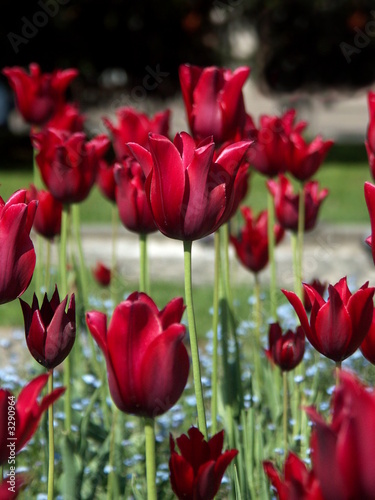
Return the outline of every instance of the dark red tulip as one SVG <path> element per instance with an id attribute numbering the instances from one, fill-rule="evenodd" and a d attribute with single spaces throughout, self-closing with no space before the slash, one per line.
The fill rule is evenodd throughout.
<path id="1" fill-rule="evenodd" d="M 318 170 L 325 158 L 327 153 L 334 143 L 332 140 L 323 141 L 322 137 L 318 136 L 308 145 L 299 133 L 293 133 L 290 135 L 291 147 L 291 158 L 287 166 L 287 171 L 296 179 L 303 181 L 310 179 Z"/>
<path id="2" fill-rule="evenodd" d="M 0 277 L 0 305 L 11 301 L 23 294 L 29 285 L 33 275 L 36 261 L 36 257 L 34 247 L 30 236 L 30 232 L 34 219 L 38 203 L 34 200 L 26 204 L 26 190 L 19 190 L 12 195 L 6 203 L 0 196 L 0 264 L 1 268 Z"/>
<path id="3" fill-rule="evenodd" d="M 157 230 L 145 191 L 145 182 L 146 178 L 140 165 L 137 161 L 131 158 L 126 158 L 121 164 L 117 163 L 114 170 L 114 174 L 116 185 L 116 200 L 121 221 L 128 230 L 141 234 L 146 234 L 154 232 Z"/>
<path id="4" fill-rule="evenodd" d="M 61 303 L 57 288 L 55 286 L 55 290 L 50 300 L 44 295 L 42 306 L 39 309 L 39 301 L 34 293 L 31 307 L 24 301 L 20 299 L 24 318 L 26 341 L 29 351 L 36 361 L 49 370 L 54 368 L 64 361 L 70 352 L 74 344 L 76 332 L 75 309 L 75 303 L 74 294 L 71 295 L 67 310 L 66 310 L 68 295 Z"/>
<path id="5" fill-rule="evenodd" d="M 250 67 L 240 67 L 233 71 L 212 66 L 204 68 L 185 64 L 179 67 L 179 73 L 180 83 L 190 130 L 194 138 L 199 141 L 213 135 L 214 142 L 221 144 L 227 141 L 232 141 L 242 136 L 246 121 L 246 115 L 242 88 L 250 73 Z"/>
<path id="6" fill-rule="evenodd" d="M 375 395 L 374 390 L 364 386 L 351 372 L 341 371 L 339 377 L 339 384 L 334 391 L 332 413 L 328 424 L 312 407 L 306 410 L 314 425 L 314 437 L 311 442 L 312 446 L 312 459 L 316 476 L 321 486 L 322 495 L 325 500 L 371 500 L 375 498 L 375 477 L 374 472 L 375 450 Z"/>
<path id="7" fill-rule="evenodd" d="M 231 236 L 230 239 L 235 248 L 237 256 L 240 261 L 246 268 L 255 273 L 259 272 L 265 268 L 269 260 L 268 247 L 268 215 L 267 211 L 263 211 L 255 218 L 250 207 L 242 207 L 241 212 L 245 220 L 245 224 L 242 228 L 238 237 Z M 275 242 L 276 244 L 280 242 L 285 232 L 279 224 L 274 225 Z"/>
<path id="8" fill-rule="evenodd" d="M 206 442 L 203 435 L 196 427 L 191 427 L 188 431 L 188 435 L 183 434 L 175 440 L 181 453 L 177 452 L 174 439 L 170 435 L 170 446 L 171 456 L 169 462 L 171 486 L 178 499 L 191 500 L 211 500 L 215 497 L 219 490 L 223 476 L 228 466 L 238 453 L 238 451 L 234 449 L 222 452 L 224 437 L 224 431 L 219 432 Z"/>
<path id="9" fill-rule="evenodd" d="M 99 161 L 99 167 L 97 173 L 96 183 L 100 191 L 105 198 L 112 202 L 116 203 L 116 184 L 114 176 L 114 163 L 110 164 L 102 157 Z"/>
<path id="10" fill-rule="evenodd" d="M 68 86 L 73 79 L 77 77 L 78 73 L 76 69 L 57 70 L 52 73 L 42 73 L 38 64 L 33 63 L 29 65 L 30 75 L 21 67 L 4 68 L 2 72 L 7 78 L 14 92 L 17 106 L 25 121 L 33 125 L 42 125 L 52 118 L 53 116 L 64 103 L 65 99 L 64 95 Z"/>
<path id="11" fill-rule="evenodd" d="M 0 420 L 2 433 L 0 431 L 0 464 L 5 464 L 9 456 L 9 449 L 7 446 L 10 442 L 10 438 L 15 438 L 14 442 L 16 455 L 24 447 L 31 438 L 37 429 L 42 415 L 47 409 L 52 404 L 64 393 L 65 387 L 60 387 L 55 389 L 38 402 L 39 397 L 48 380 L 52 373 L 45 373 L 38 376 L 28 383 L 21 391 L 17 399 L 10 391 L 4 389 L 0 389 Z M 7 424 L 8 423 L 9 409 L 14 403 L 15 419 L 15 429 L 10 431 L 15 435 L 9 435 Z"/>
<path id="12" fill-rule="evenodd" d="M 374 181 L 375 179 L 375 92 L 368 92 L 368 101 L 369 121 L 365 143 L 371 174 Z"/>
<path id="13" fill-rule="evenodd" d="M 86 322 L 91 333 L 105 356 L 107 368 L 109 387 L 114 402 L 121 411 L 140 416 L 155 417 L 168 411 L 179 399 L 186 385 L 189 369 L 189 357 L 183 342 L 186 327 L 180 323 L 184 309 L 182 298 L 177 298 L 168 303 L 161 312 L 150 297 L 143 293 L 135 292 L 115 308 L 109 327 L 107 329 L 107 317 L 104 313 L 93 311 L 86 314 Z"/>
<path id="14" fill-rule="evenodd" d="M 314 279 L 309 283 L 305 283 L 308 285 L 314 288 L 322 297 L 326 290 L 327 290 L 328 284 L 327 282 L 322 282 L 318 279 Z M 310 313 L 312 306 L 308 293 L 307 293 L 305 288 L 303 288 L 303 303 L 306 311 Z"/>
<path id="15" fill-rule="evenodd" d="M 72 134 L 54 129 L 46 129 L 33 136 L 33 141 L 38 152 L 36 159 L 43 180 L 48 189 L 57 200 L 64 204 L 77 203 L 86 199 L 95 181 L 100 160 L 109 148 L 110 140 L 104 135 L 100 135 L 87 142 L 85 134 L 80 132 Z"/>
<path id="16" fill-rule="evenodd" d="M 365 200 L 369 214 L 371 226 L 371 236 L 366 239 L 366 243 L 371 247 L 373 260 L 375 265 L 375 239 L 374 241 L 375 235 L 375 185 L 365 181 L 364 188 Z"/>
<path id="17" fill-rule="evenodd" d="M 64 130 L 71 133 L 77 132 L 81 132 L 83 130 L 84 120 L 84 116 L 81 115 L 78 108 L 78 105 L 69 103 L 65 103 L 64 105 L 59 108 L 54 116 L 49 120 L 45 126 L 47 128 L 52 128 L 60 130 Z"/>
<path id="18" fill-rule="evenodd" d="M 110 284 L 111 278 L 111 270 L 101 262 L 98 262 L 93 270 L 93 274 L 94 278 L 97 282 L 98 283 L 103 286 L 107 286 Z"/>
<path id="19" fill-rule="evenodd" d="M 368 287 L 368 281 L 359 290 L 352 294 L 348 288 L 346 276 L 333 286 L 328 285 L 328 298 L 327 302 L 323 299 L 319 292 L 309 285 L 303 284 L 311 302 L 312 306 L 310 318 L 310 324 L 302 302 L 295 293 L 282 290 L 296 312 L 306 336 L 315 349 L 328 358 L 336 362 L 340 362 L 352 355 L 359 347 L 370 329 L 373 315 L 373 296 L 375 291 L 375 287 Z"/>
<path id="20" fill-rule="evenodd" d="M 30 200 L 38 200 L 38 205 L 34 220 L 33 227 L 37 233 L 46 238 L 51 240 L 56 236 L 60 234 L 61 230 L 62 203 L 56 200 L 50 192 L 42 189 L 38 190 L 34 185 L 31 185 L 27 193 L 27 198 Z"/>
<path id="21" fill-rule="evenodd" d="M 298 231 L 299 205 L 299 194 L 294 194 L 292 183 L 283 175 L 279 174 L 278 182 L 272 179 L 267 181 L 267 187 L 274 198 L 275 208 L 277 220 L 283 228 L 296 232 Z M 323 201 L 328 195 L 328 189 L 323 189 L 319 192 L 319 185 L 317 181 L 309 181 L 303 185 L 305 216 L 304 230 L 309 231 L 315 227 L 320 206 Z"/>
<path id="22" fill-rule="evenodd" d="M 183 132 L 176 135 L 173 143 L 164 136 L 150 134 L 149 143 L 150 152 L 136 143 L 130 143 L 129 146 L 135 158 L 141 165 L 146 177 L 145 191 L 149 202 L 156 226 L 165 235 L 172 238 L 191 241 L 202 238 L 214 232 L 232 216 L 235 207 L 234 198 L 234 182 L 240 166 L 250 145 L 250 141 L 243 141 L 232 144 L 224 148 L 213 163 L 215 144 L 209 138 L 196 146 L 194 140 L 189 134 Z"/>
<path id="23" fill-rule="evenodd" d="M 303 359 L 305 348 L 305 335 L 301 326 L 297 327 L 295 332 L 288 330 L 284 335 L 279 323 L 274 323 L 269 326 L 269 348 L 266 352 L 267 357 L 283 371 L 289 371 L 294 369 Z"/>
<path id="24" fill-rule="evenodd" d="M 118 126 L 113 125 L 107 118 L 103 118 L 104 123 L 111 133 L 113 140 L 113 145 L 118 161 L 130 155 L 126 143 L 131 142 L 137 143 L 144 147 L 148 147 L 148 137 L 149 133 L 153 133 L 168 136 L 169 130 L 170 110 L 166 110 L 162 112 L 157 113 L 151 118 L 135 109 L 130 107 L 124 107 L 117 109 L 116 114 L 118 121 Z"/>
<path id="25" fill-rule="evenodd" d="M 268 177 L 273 177 L 288 170 L 291 160 L 291 154 L 292 146 L 290 138 L 291 134 L 298 134 L 306 127 L 306 122 L 302 122 L 294 123 L 296 111 L 292 109 L 285 112 L 281 117 L 265 115 L 261 116 L 259 122 L 259 128 L 250 128 L 248 135 L 254 142 L 248 153 L 248 162 L 259 172 Z"/>
<path id="26" fill-rule="evenodd" d="M 375 365 L 375 309 L 374 309 L 371 326 L 366 336 L 360 346 L 360 349 L 364 357 L 371 363 Z"/>
<path id="27" fill-rule="evenodd" d="M 304 462 L 298 456 L 291 452 L 289 452 L 284 464 L 282 477 L 272 462 L 267 460 L 263 462 L 263 466 L 264 470 L 276 492 L 279 500 L 324 500 L 318 481 L 313 470 L 309 470 Z"/>

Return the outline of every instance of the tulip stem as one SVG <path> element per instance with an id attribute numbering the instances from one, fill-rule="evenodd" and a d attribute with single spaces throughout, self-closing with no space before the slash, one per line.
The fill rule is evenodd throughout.
<path id="1" fill-rule="evenodd" d="M 296 294 L 300 297 L 302 301 L 302 283 L 303 275 L 302 277 L 303 271 L 303 247 L 304 239 L 305 217 L 305 201 L 304 188 L 303 183 L 301 183 L 299 193 L 298 221 L 298 271 L 299 293 Z"/>
<path id="2" fill-rule="evenodd" d="M 267 231 L 268 239 L 268 246 L 270 269 L 270 316 L 273 321 L 277 321 L 277 300 L 276 277 L 275 247 L 275 237 L 274 233 L 275 217 L 275 211 L 274 200 L 272 195 L 268 190 L 267 193 L 268 217 Z"/>
<path id="3" fill-rule="evenodd" d="M 156 479 L 156 465 L 155 442 L 155 423 L 153 418 L 145 417 L 144 421 L 145 437 L 146 463 L 147 494 L 147 500 L 157 500 Z"/>
<path id="4" fill-rule="evenodd" d="M 284 456 L 285 458 L 287 454 L 288 444 L 288 393 L 288 389 L 287 372 L 283 370 L 282 374 L 283 378 L 283 428 L 284 450 Z"/>
<path id="5" fill-rule="evenodd" d="M 112 500 L 112 498 L 116 498 L 118 495 L 117 472 L 115 469 L 115 440 L 117 421 L 118 416 L 119 412 L 118 407 L 114 406 L 113 416 L 111 426 L 110 446 L 109 455 L 109 472 L 108 476 L 107 497 L 108 500 Z"/>
<path id="6" fill-rule="evenodd" d="M 147 246 L 147 234 L 143 233 L 139 235 L 140 253 L 140 291 L 145 293 L 149 293 L 149 284 L 148 269 Z"/>
<path id="7" fill-rule="evenodd" d="M 117 251 L 118 229 L 118 211 L 116 203 L 112 208 L 112 245 L 111 268 L 111 272 L 110 293 L 113 304 L 113 307 L 115 307 L 116 301 L 116 292 L 114 276 L 116 271 L 117 263 Z"/>
<path id="8" fill-rule="evenodd" d="M 193 371 L 193 376 L 197 408 L 198 418 L 198 426 L 207 441 L 207 428 L 204 403 L 203 392 L 201 377 L 201 373 L 197 335 L 192 292 L 192 278 L 191 259 L 192 241 L 184 241 L 184 250 L 185 290 L 185 297 L 187 308 L 189 331 Z"/>
<path id="9" fill-rule="evenodd" d="M 49 445 L 48 474 L 48 487 L 47 496 L 48 500 L 53 500 L 54 496 L 54 431 L 53 404 L 51 404 L 48 409 L 48 441 Z M 50 395 L 53 391 L 53 370 L 51 370 L 51 373 L 48 379 L 48 392 Z"/>
<path id="10" fill-rule="evenodd" d="M 79 261 L 79 270 L 81 285 L 81 289 L 83 306 L 85 311 L 88 309 L 88 295 L 87 272 L 87 268 L 84 256 L 82 245 L 82 241 L 80 227 L 80 208 L 79 204 L 72 204 L 73 222 L 75 234 L 75 237 L 78 249 Z"/>
<path id="11" fill-rule="evenodd" d="M 217 420 L 218 398 L 218 335 L 219 313 L 219 298 L 220 266 L 220 238 L 219 233 L 217 230 L 214 235 L 215 260 L 214 277 L 213 306 L 213 346 L 212 369 L 211 390 L 212 388 L 211 407 L 211 435 L 217 434 Z"/>
<path id="12" fill-rule="evenodd" d="M 260 335 L 261 319 L 261 306 L 260 287 L 260 283 L 258 273 L 255 273 L 255 285 L 254 289 L 255 295 L 255 343 L 253 351 L 254 359 L 255 375 L 256 383 L 256 387 L 258 391 L 258 395 L 260 395 L 261 389 L 261 367 L 260 363 L 261 345 Z"/>
<path id="13" fill-rule="evenodd" d="M 51 272 L 50 274 L 51 258 L 51 241 L 47 239 L 46 246 L 47 244 L 46 255 L 46 263 L 45 270 L 46 268 L 45 282 L 45 288 L 46 292 L 48 292 L 50 284 L 50 280 Z"/>
<path id="14" fill-rule="evenodd" d="M 62 297 L 66 297 L 67 293 L 67 244 L 68 230 L 70 215 L 70 205 L 64 205 L 63 207 L 61 225 L 60 248 L 60 292 Z M 66 390 L 64 396 L 65 428 L 68 434 L 70 433 L 72 420 L 71 413 L 71 356 L 68 356 L 64 363 L 64 383 Z"/>
<path id="15" fill-rule="evenodd" d="M 293 232 L 292 231 L 291 236 L 292 255 L 293 263 L 294 285 L 294 289 L 297 296 L 302 300 L 301 294 L 301 290 L 299 272 L 299 256 L 298 241 L 298 237 L 297 233 Z"/>
<path id="16" fill-rule="evenodd" d="M 336 362 L 335 371 L 335 376 L 336 388 L 338 388 L 340 383 L 340 378 L 341 365 L 341 361 L 337 361 L 339 362 Z"/>

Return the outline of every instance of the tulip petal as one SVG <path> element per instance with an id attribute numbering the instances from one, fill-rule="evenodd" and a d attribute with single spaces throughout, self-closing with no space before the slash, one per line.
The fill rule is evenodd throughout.
<path id="1" fill-rule="evenodd" d="M 216 494 L 219 488 L 221 481 L 217 484 L 215 473 L 215 461 L 212 460 L 205 463 L 200 467 L 195 481 L 194 496 L 194 500 L 212 500 Z"/>
<path id="2" fill-rule="evenodd" d="M 224 441 L 224 429 L 216 434 L 208 441 L 208 445 L 210 449 L 210 458 L 215 461 L 217 460 L 220 455 L 221 455 Z"/>
<path id="3" fill-rule="evenodd" d="M 185 309 L 184 302 L 182 297 L 178 297 L 173 299 L 165 306 L 163 310 L 160 311 L 159 316 L 164 330 L 171 325 L 175 323 L 180 323 Z"/>
<path id="4" fill-rule="evenodd" d="M 371 234 L 375 236 L 375 186 L 369 182 L 365 182 L 364 189 L 365 199 L 369 214 L 370 218 L 371 228 Z M 373 237 L 371 247 L 372 251 L 372 255 L 374 264 L 375 264 L 375 239 Z"/>
<path id="5" fill-rule="evenodd" d="M 292 306 L 295 310 L 305 334 L 309 339 L 312 335 L 311 329 L 309 324 L 307 315 L 304 307 L 302 302 L 294 292 L 286 291 L 285 289 L 281 289 L 282 292 L 286 297 Z"/>
<path id="6" fill-rule="evenodd" d="M 188 461 L 183 457 L 176 453 L 172 453 L 171 458 L 170 456 L 169 466 L 171 473 L 170 477 L 172 489 L 178 498 L 183 498 L 189 500 L 193 500 L 194 472 L 192 467 Z"/>
<path id="7" fill-rule="evenodd" d="M 223 121 L 222 110 L 217 101 L 217 95 L 223 83 L 223 76 L 221 71 L 214 67 L 209 67 L 202 72 L 193 92 L 193 98 L 194 106 L 192 112 L 193 116 L 194 130 L 197 135 L 202 138 L 212 135 L 216 141 L 222 136 Z M 199 109 L 199 113 L 195 112 Z"/>

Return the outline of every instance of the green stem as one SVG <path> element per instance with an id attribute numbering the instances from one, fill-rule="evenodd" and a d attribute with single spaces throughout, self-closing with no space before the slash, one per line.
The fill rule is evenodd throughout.
<path id="1" fill-rule="evenodd" d="M 268 220 L 267 233 L 268 231 L 268 246 L 270 269 L 270 314 L 272 321 L 277 321 L 277 299 L 276 276 L 275 248 L 275 236 L 274 232 L 275 218 L 275 210 L 274 201 L 273 197 L 271 193 L 267 191 Z"/>
<path id="2" fill-rule="evenodd" d="M 336 362 L 335 371 L 335 376 L 336 388 L 338 388 L 340 383 L 340 377 L 339 379 L 341 368 L 341 361 L 337 361 L 339 362 Z"/>
<path id="3" fill-rule="evenodd" d="M 118 209 L 115 203 L 112 208 L 112 245 L 111 268 L 111 272 L 110 293 L 113 304 L 113 308 L 116 303 L 116 294 L 115 277 L 117 265 L 117 251 L 118 229 Z"/>
<path id="4" fill-rule="evenodd" d="M 156 479 L 156 466 L 155 443 L 155 424 L 153 418 L 146 417 L 144 426 L 145 432 L 146 465 L 147 493 L 147 500 L 157 500 Z"/>
<path id="5" fill-rule="evenodd" d="M 110 500 L 117 497 L 114 493 L 115 488 L 118 494 L 118 485 L 116 484 L 117 480 L 117 472 L 115 469 L 115 441 L 116 427 L 117 419 L 119 412 L 118 408 L 114 405 L 113 417 L 111 427 L 110 447 L 109 454 L 109 471 L 108 480 L 107 495 L 107 499 Z"/>
<path id="6" fill-rule="evenodd" d="M 283 370 L 282 374 L 283 378 L 283 428 L 284 450 L 284 456 L 285 458 L 287 454 L 288 444 L 288 393 L 288 389 L 287 372 Z"/>
<path id="7" fill-rule="evenodd" d="M 184 265 L 185 297 L 187 308 L 188 322 L 193 371 L 193 376 L 197 408 L 198 418 L 198 426 L 204 437 L 207 441 L 207 428 L 204 403 L 200 364 L 197 335 L 192 292 L 192 277 L 191 260 L 192 241 L 184 241 Z"/>
<path id="8" fill-rule="evenodd" d="M 79 204 L 73 204 L 72 206 L 73 222 L 75 237 L 78 249 L 79 259 L 79 269 L 81 285 L 82 299 L 84 310 L 87 311 L 88 307 L 88 289 L 87 268 L 85 260 L 83 251 L 81 234 L 80 221 L 80 208 Z"/>
<path id="9" fill-rule="evenodd" d="M 49 445 L 48 474 L 48 487 L 47 494 L 48 500 L 53 500 L 54 496 L 54 437 L 53 414 L 53 404 L 51 404 L 48 409 L 48 441 Z M 50 395 L 53 391 L 53 370 L 51 370 L 51 373 L 48 379 L 48 391 Z"/>
<path id="10" fill-rule="evenodd" d="M 46 267 L 45 282 L 45 288 L 46 292 L 48 292 L 50 285 L 50 278 L 51 274 L 50 270 L 51 262 L 51 241 L 47 239 L 46 246 L 47 244 L 46 255 L 46 264 L 45 269 Z"/>
<path id="11" fill-rule="evenodd" d="M 299 292 L 298 296 L 302 301 L 302 283 L 303 275 L 302 277 L 303 269 L 303 249 L 304 239 L 305 217 L 305 202 L 304 187 L 302 183 L 301 184 L 299 194 L 298 220 L 298 274 L 299 288 Z"/>
<path id="12" fill-rule="evenodd" d="M 140 254 L 140 291 L 145 293 L 149 293 L 148 281 L 148 270 L 147 247 L 147 234 L 139 234 Z"/>
<path id="13" fill-rule="evenodd" d="M 214 237 L 215 258 L 214 279 L 213 306 L 213 347 L 212 370 L 211 389 L 212 387 L 211 408 L 211 435 L 217 434 L 217 421 L 218 399 L 218 335 L 219 313 L 219 293 L 220 271 L 220 236 L 218 231 L 216 231 Z"/>
<path id="14" fill-rule="evenodd" d="M 60 297 L 64 298 L 67 294 L 67 248 L 68 230 L 70 214 L 70 205 L 64 205 L 62 213 L 60 245 L 60 287 L 59 291 Z M 64 384 L 66 388 L 64 396 L 65 424 L 66 432 L 70 434 L 72 420 L 71 415 L 71 356 L 68 356 L 64 363 Z"/>
<path id="15" fill-rule="evenodd" d="M 302 300 L 301 295 L 301 291 L 299 271 L 299 262 L 298 241 L 298 237 L 297 233 L 293 232 L 292 231 L 291 236 L 292 255 L 293 263 L 294 287 L 295 292 L 298 297 Z"/>
<path id="16" fill-rule="evenodd" d="M 260 355 L 261 349 L 260 331 L 261 323 L 261 309 L 260 286 L 259 277 L 257 273 L 255 275 L 255 285 L 254 289 L 255 297 L 255 344 L 253 350 L 254 361 L 255 375 L 255 386 L 257 391 L 257 395 L 260 396 L 261 382 L 262 384 L 261 375 Z"/>

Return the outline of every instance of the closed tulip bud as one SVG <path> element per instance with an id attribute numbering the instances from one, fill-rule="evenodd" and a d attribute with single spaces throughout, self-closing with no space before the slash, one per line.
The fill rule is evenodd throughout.
<path id="1" fill-rule="evenodd" d="M 78 73 L 76 69 L 57 70 L 52 73 L 42 73 L 38 64 L 34 63 L 29 65 L 30 75 L 22 67 L 4 68 L 2 72 L 7 78 L 15 94 L 16 103 L 18 109 L 25 121 L 31 124 L 40 126 L 45 124 L 59 109 L 64 103 L 65 98 L 64 94 L 68 86 L 73 79 L 77 77 Z"/>
<path id="2" fill-rule="evenodd" d="M 102 351 L 106 361 L 110 393 L 115 404 L 122 412 L 153 418 L 168 411 L 179 399 L 186 385 L 189 369 L 189 358 L 183 339 L 185 335 L 185 326 L 180 323 L 184 309 L 182 298 L 177 298 L 168 303 L 161 312 L 150 297 L 143 293 L 135 292 L 116 307 L 108 328 L 106 314 L 96 311 L 86 313 L 86 320 L 89 330 Z"/>
<path id="3" fill-rule="evenodd" d="M 57 388 L 42 398 L 39 403 L 38 399 L 43 389 L 46 385 L 49 377 L 52 373 L 46 373 L 36 377 L 27 384 L 21 391 L 17 399 L 10 391 L 4 389 L 0 389 L 0 422 L 4 425 L 8 421 L 10 401 L 14 403 L 15 419 L 16 424 L 14 433 L 15 453 L 20 452 L 36 431 L 42 415 L 65 391 L 64 387 Z M 3 432 L 0 433 L 0 464 L 5 464 L 9 458 L 8 435 L 2 426 Z"/>
<path id="4" fill-rule="evenodd" d="M 309 285 L 303 284 L 311 302 L 312 307 L 309 321 L 302 302 L 295 293 L 282 290 L 285 295 L 295 310 L 307 338 L 315 349 L 328 358 L 336 362 L 340 362 L 352 355 L 359 347 L 370 329 L 373 315 L 373 297 L 375 288 L 368 286 L 368 282 L 353 294 L 348 289 L 346 277 L 343 277 L 337 284 L 328 286 L 328 301 L 324 300 L 318 291 Z"/>
<path id="5" fill-rule="evenodd" d="M 54 368 L 60 364 L 69 354 L 74 344 L 76 332 L 75 311 L 75 304 L 74 293 L 71 297 L 66 311 L 68 296 L 60 303 L 59 293 L 56 286 L 50 301 L 45 294 L 41 308 L 35 295 L 33 297 L 33 301 L 31 306 L 21 299 L 20 300 L 24 317 L 26 340 L 29 351 L 36 361 L 49 370 Z"/>
<path id="6" fill-rule="evenodd" d="M 266 352 L 267 357 L 283 371 L 289 371 L 294 369 L 302 361 L 305 350 L 305 336 L 302 327 L 298 326 L 295 333 L 290 330 L 283 334 L 280 325 L 277 323 L 272 323 L 269 328 L 269 348 Z"/>
<path id="7" fill-rule="evenodd" d="M 37 201 L 33 200 L 26 204 L 26 190 L 21 190 L 14 193 L 6 203 L 0 196 L 0 305 L 11 301 L 23 294 L 29 285 L 32 278 L 35 266 L 36 260 L 35 250 L 30 236 L 30 232 L 34 219 L 37 206 Z"/>
<path id="8" fill-rule="evenodd" d="M 102 263 L 98 261 L 93 271 L 93 275 L 95 279 L 99 284 L 103 286 L 107 286 L 110 284 L 111 278 L 111 270 Z"/>
<path id="9" fill-rule="evenodd" d="M 215 497 L 219 490 L 223 476 L 230 463 L 239 452 L 234 449 L 222 452 L 224 437 L 224 431 L 219 432 L 206 442 L 203 435 L 196 427 L 191 427 L 188 431 L 188 435 L 183 434 L 175 440 L 181 453 L 177 452 L 175 441 L 170 436 L 170 445 L 171 455 L 169 463 L 171 486 L 178 499 L 197 500 L 211 500 Z"/>
<path id="10" fill-rule="evenodd" d="M 201 140 L 212 135 L 214 142 L 221 144 L 227 141 L 232 141 L 242 136 L 246 123 L 246 115 L 242 88 L 250 73 L 250 67 L 241 67 L 232 72 L 231 70 L 212 66 L 204 68 L 185 64 L 179 67 L 179 78 L 187 116 L 191 133 L 196 140 Z"/>

